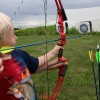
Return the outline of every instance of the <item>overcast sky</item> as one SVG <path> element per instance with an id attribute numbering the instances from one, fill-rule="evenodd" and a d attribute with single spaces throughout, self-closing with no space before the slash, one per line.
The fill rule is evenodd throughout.
<path id="1" fill-rule="evenodd" d="M 32 22 L 32 20 L 34 21 L 34 25 L 37 24 L 39 24 L 39 19 L 43 24 L 44 22 L 44 5 L 43 0 L 24 0 L 24 1 L 19 10 L 18 10 L 16 15 L 14 19 L 13 18 L 14 23 L 21 23 Z M 65 9 L 75 9 L 84 8 L 97 7 L 99 6 L 100 8 L 100 0 L 61 0 Z M 5 13 L 12 18 L 15 12 L 18 8 L 21 3 L 22 0 L 0 0 L 0 12 L 4 12 Z M 56 15 L 56 9 L 55 0 L 47 0 L 47 13 L 49 16 L 49 18 L 51 17 L 50 16 L 55 15 Z M 48 19 L 50 20 L 51 20 L 51 19 Z"/>

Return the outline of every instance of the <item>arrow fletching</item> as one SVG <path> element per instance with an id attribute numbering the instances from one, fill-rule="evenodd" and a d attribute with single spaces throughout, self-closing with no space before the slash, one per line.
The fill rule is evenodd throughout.
<path id="1" fill-rule="evenodd" d="M 14 50 L 14 47 L 9 46 L 5 46 L 1 48 L 0 49 L 0 53 L 5 54 L 6 54 Z"/>
<path id="2" fill-rule="evenodd" d="M 93 61 L 94 57 L 94 55 L 90 46 L 89 54 L 90 60 Z"/>
<path id="3" fill-rule="evenodd" d="M 97 63 L 100 63 L 100 49 L 99 45 L 97 45 L 97 49 L 96 56 Z"/>

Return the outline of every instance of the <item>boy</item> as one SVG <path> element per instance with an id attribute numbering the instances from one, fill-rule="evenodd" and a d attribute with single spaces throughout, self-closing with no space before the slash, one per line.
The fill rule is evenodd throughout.
<path id="1" fill-rule="evenodd" d="M 24 51 L 18 49 L 8 50 L 8 52 L 4 53 L 1 50 L 0 55 L 0 98 L 2 98 L 2 100 L 37 100 L 37 98 L 33 82 L 31 78 L 30 79 L 30 75 L 35 73 L 38 72 L 42 72 L 42 71 L 47 69 L 47 63 L 47 61 L 49 66 L 50 65 L 57 62 L 57 59 L 50 61 L 53 57 L 54 57 L 59 53 L 59 49 L 64 47 L 60 46 L 55 46 L 51 51 L 44 55 L 36 58 L 31 56 L 27 53 Z M 0 13 L 0 49 L 5 48 L 14 47 L 16 43 L 17 38 L 15 34 L 14 35 L 14 30 L 13 25 L 10 18 L 6 15 L 2 13 Z M 57 68 L 61 66 L 62 65 L 66 64 L 68 62 L 64 62 L 48 67 L 49 70 L 52 70 Z M 48 62 L 49 60 L 50 62 Z"/>

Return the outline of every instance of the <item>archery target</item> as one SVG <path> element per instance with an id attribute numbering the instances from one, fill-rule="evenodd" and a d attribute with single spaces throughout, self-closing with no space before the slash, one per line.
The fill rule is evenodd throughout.
<path id="1" fill-rule="evenodd" d="M 81 26 L 80 24 L 80 31 L 84 33 L 88 32 L 88 26 L 86 24 L 82 24 Z"/>
<path id="2" fill-rule="evenodd" d="M 86 21 L 82 22 L 79 24 L 79 30 L 81 34 L 88 33 L 86 32 L 90 32 L 90 26 L 89 22 L 84 22 Z"/>

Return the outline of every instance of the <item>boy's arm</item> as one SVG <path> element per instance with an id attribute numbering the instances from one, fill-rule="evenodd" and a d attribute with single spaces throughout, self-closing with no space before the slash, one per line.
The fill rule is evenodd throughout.
<path id="1" fill-rule="evenodd" d="M 48 70 L 53 70 L 59 68 L 60 66 L 68 64 L 68 60 L 65 59 L 65 61 L 59 63 L 57 57 L 56 59 L 49 62 L 47 63 L 49 64 L 44 64 L 44 65 L 38 68 L 37 72 L 41 72 L 45 70 L 47 70 L 47 66 L 48 66 Z"/>
<path id="2" fill-rule="evenodd" d="M 51 51 L 46 54 L 42 56 L 38 57 L 39 61 L 39 67 L 45 65 L 43 64 L 47 64 L 48 60 L 49 61 L 59 53 L 60 48 L 64 49 L 62 48 L 64 47 L 56 45 Z"/>

